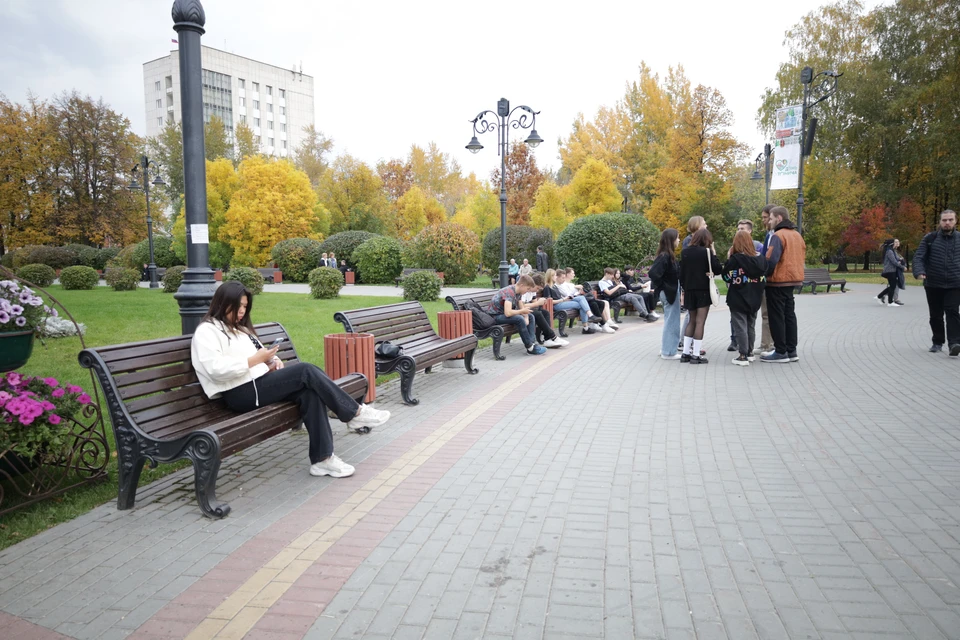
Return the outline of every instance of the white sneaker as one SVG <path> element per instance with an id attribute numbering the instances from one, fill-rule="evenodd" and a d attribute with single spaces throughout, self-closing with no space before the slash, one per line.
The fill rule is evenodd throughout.
<path id="1" fill-rule="evenodd" d="M 666 360 L 677 360 L 681 359 L 681 354 L 677 353 L 674 354 L 669 356 L 667 355 L 662 354 L 661 353 L 660 358 Z"/>
<path id="2" fill-rule="evenodd" d="M 661 316 L 661 315 L 655 312 L 650 312 L 647 314 L 655 319 L 659 319 Z"/>
<path id="3" fill-rule="evenodd" d="M 755 355 L 761 355 L 766 352 L 765 351 L 762 347 L 756 347 L 753 351 L 754 356 Z"/>
<path id="4" fill-rule="evenodd" d="M 768 357 L 776 353 L 776 349 L 773 349 L 769 351 L 765 351 L 761 353 L 761 357 Z"/>
<path id="5" fill-rule="evenodd" d="M 601 332 L 610 334 L 615 333 L 615 328 L 611 327 L 608 322 L 608 324 L 600 327 L 601 331 Z"/>
<path id="6" fill-rule="evenodd" d="M 614 331 L 618 331 L 620 327 L 621 326 L 617 324 L 612 322 L 609 322 L 605 324 L 608 327 Z"/>
<path id="7" fill-rule="evenodd" d="M 900 306 L 894 303 L 889 303 L 885 305 L 888 307 L 897 307 Z M 881 302 L 882 304 L 882 301 Z"/>
<path id="8" fill-rule="evenodd" d="M 337 478 L 349 477 L 354 474 L 356 468 L 344 462 L 337 455 L 332 455 L 328 458 L 320 462 L 313 464 L 310 468 L 310 475 L 315 476 L 329 476 Z"/>
<path id="9" fill-rule="evenodd" d="M 883 305 L 882 306 L 886 304 L 883 300 L 882 298 L 876 298 L 879 304 Z"/>
<path id="10" fill-rule="evenodd" d="M 375 427 L 383 425 L 389 419 L 391 415 L 389 411 L 375 409 L 365 404 L 361 404 L 360 409 L 355 417 L 346 424 L 351 428 L 356 429 L 363 427 Z"/>
<path id="11" fill-rule="evenodd" d="M 554 340 L 559 346 L 564 347 L 569 345 L 569 341 L 565 339 L 558 337 Z"/>
<path id="12" fill-rule="evenodd" d="M 562 346 L 557 339 L 545 340 L 542 346 L 546 348 L 558 348 Z"/>
<path id="13" fill-rule="evenodd" d="M 751 355 L 747 358 L 749 362 L 753 362 L 756 361 L 756 356 L 752 355 Z"/>

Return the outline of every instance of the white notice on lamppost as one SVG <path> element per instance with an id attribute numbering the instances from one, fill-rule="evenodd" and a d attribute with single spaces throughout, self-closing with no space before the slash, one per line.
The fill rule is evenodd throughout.
<path id="1" fill-rule="evenodd" d="M 191 240 L 193 244 L 209 244 L 208 224 L 190 224 Z"/>

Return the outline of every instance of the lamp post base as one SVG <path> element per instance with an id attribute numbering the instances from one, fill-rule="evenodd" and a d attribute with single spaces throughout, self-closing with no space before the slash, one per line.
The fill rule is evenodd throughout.
<path id="1" fill-rule="evenodd" d="M 157 277 L 157 268 L 155 264 L 151 263 L 148 267 L 148 272 L 149 288 L 154 289 L 159 288 L 159 285 Z"/>
<path id="2" fill-rule="evenodd" d="M 182 334 L 187 335 L 193 334 L 208 310 L 217 285 L 212 268 L 206 267 L 195 269 L 188 269 L 183 272 L 183 280 L 180 287 L 174 296 L 180 307 Z"/>
<path id="3" fill-rule="evenodd" d="M 501 289 L 509 285 L 509 264 L 505 261 L 501 261 L 499 268 L 499 275 Z"/>

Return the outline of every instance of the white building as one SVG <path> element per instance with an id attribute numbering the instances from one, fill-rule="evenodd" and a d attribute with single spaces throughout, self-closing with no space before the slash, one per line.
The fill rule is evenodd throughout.
<path id="1" fill-rule="evenodd" d="M 300 72 L 281 68 L 208 47 L 202 46 L 203 109 L 205 122 L 214 114 L 222 119 L 231 138 L 238 123 L 245 123 L 251 128 L 262 153 L 279 157 L 290 157 L 304 138 L 303 128 L 314 123 L 314 79 Z M 146 123 L 146 136 L 151 137 L 158 135 L 167 122 L 181 122 L 181 111 L 178 50 L 173 50 L 169 55 L 143 64 Z"/>

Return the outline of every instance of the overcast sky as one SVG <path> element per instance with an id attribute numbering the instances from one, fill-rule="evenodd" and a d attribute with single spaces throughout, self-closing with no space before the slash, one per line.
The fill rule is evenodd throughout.
<path id="1" fill-rule="evenodd" d="M 635 78 L 641 60 L 663 76 L 671 65 L 682 64 L 692 83 L 716 87 L 723 93 L 736 118 L 734 134 L 758 152 L 764 144 L 754 120 L 763 88 L 772 85 L 778 65 L 786 59 L 783 33 L 823 0 L 795 0 L 791 2 L 594 0 L 582 1 L 466 2 L 455 0 L 361 1 L 326 0 L 203 0 L 207 21 L 203 44 L 287 68 L 295 64 L 316 79 L 316 126 L 335 140 L 335 153 L 349 152 L 367 162 L 407 155 L 410 145 L 434 142 L 457 159 L 465 170 L 485 179 L 497 164 L 494 133 L 480 139 L 487 148 L 475 156 L 463 149 L 471 134 L 470 120 L 482 109 L 494 109 L 500 96 L 540 111 L 536 128 L 546 142 L 535 151 L 540 166 L 558 167 L 557 139 L 568 134 L 578 111 L 591 118 L 600 105 L 611 105 L 624 94 L 625 83 Z M 167 54 L 172 47 L 171 0 L 3 0 L 0 10 L 0 90 L 14 101 L 24 101 L 29 91 L 45 99 L 71 87 L 105 101 L 128 117 L 138 135 L 145 132 L 142 63 Z M 868 10 L 881 0 L 864 0 Z"/>

